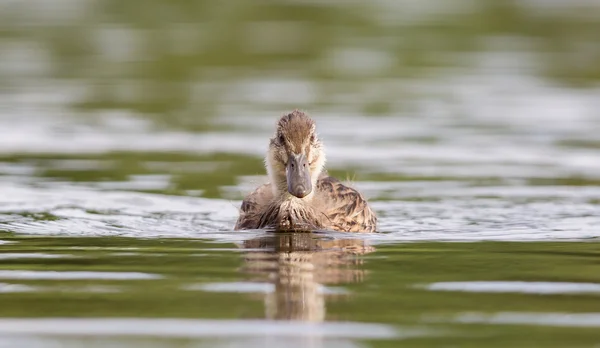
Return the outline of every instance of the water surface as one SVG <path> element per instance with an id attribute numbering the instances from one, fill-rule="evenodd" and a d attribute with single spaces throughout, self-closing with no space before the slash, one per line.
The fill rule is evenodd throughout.
<path id="1" fill-rule="evenodd" d="M 600 344 L 599 270 L 600 206 L 600 45 L 600 7 L 596 1 L 448 1 L 433 3 L 408 1 L 340 2 L 307 1 L 255 2 L 174 1 L 42 0 L 0 2 L 0 346 L 39 347 L 239 347 L 350 347 L 441 346 L 591 347 Z M 232 231 L 242 197 L 265 179 L 262 159 L 278 115 L 297 107 L 313 115 L 327 150 L 329 171 L 364 192 L 380 218 L 380 233 L 355 235 L 330 232 L 276 235 L 265 231 Z"/>

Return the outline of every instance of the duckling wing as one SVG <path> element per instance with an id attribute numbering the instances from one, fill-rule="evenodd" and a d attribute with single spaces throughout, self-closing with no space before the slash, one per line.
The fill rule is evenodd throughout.
<path id="1" fill-rule="evenodd" d="M 270 184 L 264 184 L 248 195 L 242 202 L 240 215 L 233 230 L 248 229 L 256 229 L 262 227 L 261 217 L 264 211 L 268 206 L 272 198 L 272 192 Z"/>
<path id="2" fill-rule="evenodd" d="M 329 223 L 328 227 L 338 231 L 357 232 L 375 232 L 376 228 L 377 218 L 362 195 L 356 190 L 343 184 L 334 177 L 326 176 L 319 179 L 317 184 L 318 196 L 320 198 L 321 210 L 325 216 L 325 220 Z"/>

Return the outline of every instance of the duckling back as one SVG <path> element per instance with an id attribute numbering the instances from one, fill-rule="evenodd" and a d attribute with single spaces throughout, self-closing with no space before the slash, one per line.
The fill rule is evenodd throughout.
<path id="1" fill-rule="evenodd" d="M 365 199 L 358 191 L 351 187 L 343 184 L 336 178 L 329 176 L 324 176 L 319 179 L 317 186 L 317 204 L 321 213 L 326 217 L 327 224 L 325 227 L 328 229 L 345 232 L 376 232 L 377 219 L 376 215 L 370 207 Z"/>

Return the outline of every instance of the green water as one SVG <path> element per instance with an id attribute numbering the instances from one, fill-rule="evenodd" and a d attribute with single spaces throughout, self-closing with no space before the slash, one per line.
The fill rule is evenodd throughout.
<path id="1" fill-rule="evenodd" d="M 190 239 L 73 238 L 3 236 L 4 241 L 16 242 L 1 246 L 0 271 L 3 282 L 0 302 L 3 317 L 20 318 L 183 318 L 222 320 L 233 319 L 301 320 L 313 322 L 334 321 L 384 324 L 392 329 L 395 337 L 363 339 L 352 339 L 374 347 L 395 346 L 398 338 L 408 346 L 548 346 L 555 347 L 592 346 L 598 342 L 597 327 L 583 327 L 466 323 L 459 322 L 460 313 L 520 312 L 555 315 L 559 313 L 599 313 L 598 292 L 587 294 L 466 293 L 461 291 L 431 291 L 425 287 L 432 283 L 480 281 L 490 280 L 505 281 L 600 283 L 599 252 L 596 243 L 416 243 L 397 245 L 367 246 L 362 239 L 342 239 L 320 234 L 269 234 L 236 243 L 218 243 L 210 240 Z M 120 338 L 112 341 L 129 346 L 145 346 L 145 338 Z M 164 346 L 191 346 L 188 337 L 165 339 Z M 113 272 L 133 272 L 132 279 L 110 279 Z M 198 340 L 207 344 L 216 340 L 224 344 L 233 338 L 207 337 Z M 66 344 L 79 335 L 75 324 L 71 333 L 62 339 Z M 86 272 L 81 279 L 68 279 L 70 272 Z M 108 344 L 110 339 L 91 336 L 91 341 Z M 312 338 L 321 345 L 332 339 L 327 336 Z M 19 284 L 28 289 L 12 289 L 6 284 Z M 6 259 L 9 253 L 31 254 Z M 40 272 L 28 279 L 28 271 Z M 54 275 L 52 279 L 40 279 L 44 275 Z M 57 257 L 40 259 L 39 254 Z M 49 342 L 57 340 L 57 336 L 49 336 Z"/>
<path id="2" fill-rule="evenodd" d="M 301 1 L 32 0 L 0 2 L 0 347 L 398 347 L 597 347 L 600 343 L 600 159 L 600 107 L 600 7 L 593 1 L 375 1 L 371 2 Z M 232 231 L 243 196 L 265 181 L 263 157 L 278 116 L 296 107 L 313 115 L 327 152 L 329 174 L 348 180 L 367 197 L 379 217 L 379 234 L 347 235 L 333 232 L 274 235 L 264 231 Z"/>

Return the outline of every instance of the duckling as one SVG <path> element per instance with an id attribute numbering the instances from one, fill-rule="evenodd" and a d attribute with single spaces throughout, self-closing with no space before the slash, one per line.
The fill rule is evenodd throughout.
<path id="1" fill-rule="evenodd" d="M 295 110 L 279 119 L 274 137 L 270 139 L 268 151 L 265 160 L 265 166 L 270 182 L 259 187 L 243 199 L 239 218 L 235 226 L 235 230 L 268 228 L 283 231 L 306 231 L 323 229 L 347 232 L 376 232 L 377 218 L 365 199 L 357 190 L 343 184 L 338 180 L 328 175 L 324 168 L 326 159 L 324 147 L 316 132 L 316 123 L 303 111 Z"/>

